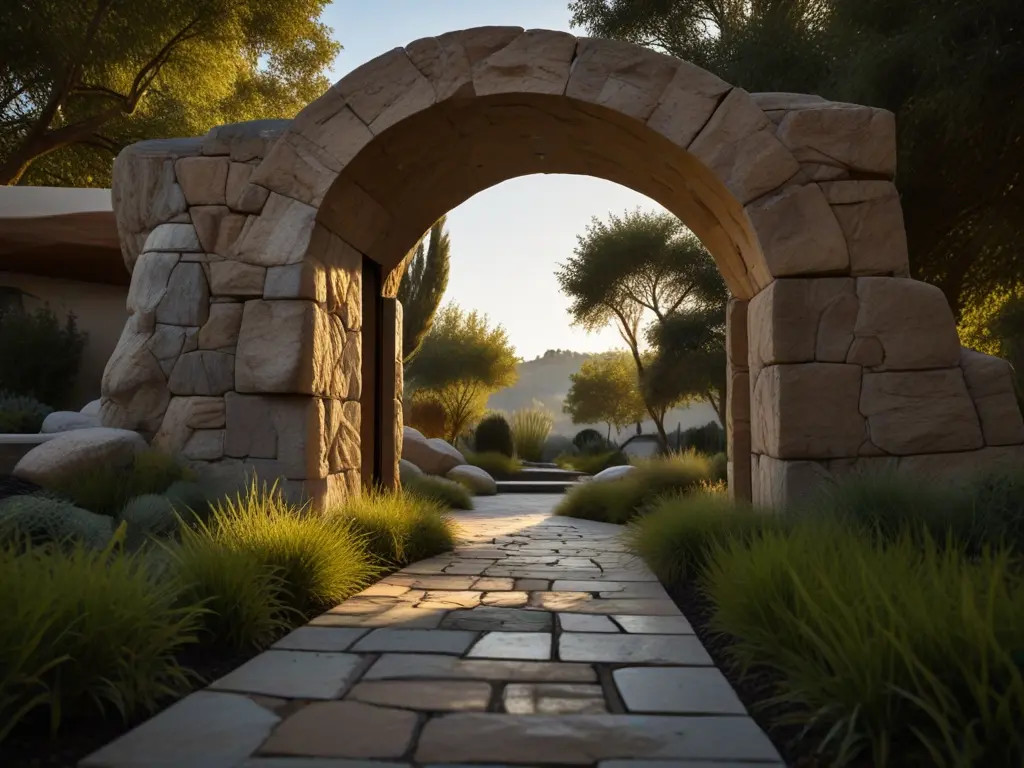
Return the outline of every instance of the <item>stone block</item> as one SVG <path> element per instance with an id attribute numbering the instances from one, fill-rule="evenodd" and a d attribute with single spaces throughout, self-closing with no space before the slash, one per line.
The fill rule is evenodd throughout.
<path id="1" fill-rule="evenodd" d="M 168 279 L 166 292 L 157 306 L 155 316 L 158 323 L 183 326 L 202 326 L 209 316 L 209 289 L 202 265 L 194 262 L 181 262 L 175 266 Z"/>
<path id="2" fill-rule="evenodd" d="M 225 426 L 225 411 L 224 400 L 219 397 L 171 397 L 159 428 L 151 442 L 153 447 L 170 454 L 175 454 L 182 451 L 195 430 L 219 430 Z"/>
<path id="3" fill-rule="evenodd" d="M 181 253 L 202 251 L 195 228 L 191 223 L 164 223 L 154 228 L 147 238 L 143 247 L 143 252 L 172 252 Z"/>
<path id="4" fill-rule="evenodd" d="M 201 429 L 193 431 L 182 450 L 183 457 L 190 460 L 215 460 L 224 457 L 224 443 L 225 429 Z"/>
<path id="5" fill-rule="evenodd" d="M 647 120 L 648 127 L 654 130 L 679 147 L 688 147 L 715 111 L 724 94 L 731 89 L 730 85 L 716 76 L 688 62 L 678 61 L 671 79 L 657 98 L 657 104 Z"/>
<path id="6" fill-rule="evenodd" d="M 234 261 L 211 262 L 208 266 L 210 290 L 214 296 L 245 297 L 259 297 L 263 294 L 267 271 L 265 267 L 241 263 Z"/>
<path id="7" fill-rule="evenodd" d="M 252 183 L 271 191 L 313 206 L 319 206 L 336 178 L 343 165 L 328 152 L 300 133 L 292 131 L 286 134 L 273 147 L 264 161 L 256 168 L 251 178 Z"/>
<path id="8" fill-rule="evenodd" d="M 973 475 L 1018 469 L 1024 461 L 1024 446 L 1015 445 L 1011 446 L 992 446 L 973 451 L 915 455 L 900 457 L 897 472 L 940 482 L 955 484 L 963 481 Z"/>
<path id="9" fill-rule="evenodd" d="M 142 254 L 136 262 L 129 287 L 126 304 L 129 315 L 135 315 L 136 327 L 140 330 L 153 330 L 156 320 L 156 310 L 166 294 L 171 274 L 180 261 L 180 256 L 176 253 L 148 252 Z"/>
<path id="10" fill-rule="evenodd" d="M 877 370 L 914 370 L 951 367 L 959 364 L 960 348 L 952 312 L 941 290 L 929 284 L 906 278 L 882 277 L 857 278 L 857 291 L 859 306 L 854 332 L 857 337 L 875 337 L 884 349 L 884 359 Z"/>
<path id="11" fill-rule="evenodd" d="M 620 41 L 590 38 L 581 38 L 578 43 L 565 93 L 567 97 L 608 108 L 638 120 L 646 121 L 658 105 L 663 92 L 671 81 L 680 63 L 679 59 Z"/>
<path id="12" fill-rule="evenodd" d="M 748 205 L 746 211 L 753 225 L 768 268 L 774 277 L 787 277 L 844 274 L 849 270 L 850 262 L 845 236 L 824 195 L 816 184 L 787 187 L 779 192 Z"/>
<path id="13" fill-rule="evenodd" d="M 337 83 L 333 89 L 358 118 L 376 135 L 402 120 L 433 105 L 435 100 L 434 90 L 431 84 L 415 66 L 403 48 L 395 48 L 358 67 Z"/>
<path id="14" fill-rule="evenodd" d="M 232 392 L 225 395 L 227 431 L 225 442 L 225 455 L 234 458 L 261 459 L 277 459 L 280 473 L 289 479 L 323 478 L 329 474 L 327 447 L 327 425 L 324 401 L 313 397 L 243 395 Z"/>
<path id="15" fill-rule="evenodd" d="M 753 471 L 753 501 L 755 505 L 768 509 L 781 510 L 788 506 L 807 500 L 833 480 L 833 476 L 822 463 L 813 461 L 790 461 L 777 459 L 766 455 L 754 456 Z"/>
<path id="16" fill-rule="evenodd" d="M 227 206 L 194 206 L 190 211 L 203 251 L 223 257 L 228 257 L 231 248 L 239 236 L 247 218 L 242 214 L 231 212 Z"/>
<path id="17" fill-rule="evenodd" d="M 778 188 L 799 171 L 799 165 L 792 155 L 776 138 L 773 126 L 761 110 L 752 102 L 748 93 L 738 88 L 732 88 L 687 149 L 706 165 L 740 202 L 744 205 Z"/>
<path id="18" fill-rule="evenodd" d="M 239 303 L 218 303 L 210 305 L 208 319 L 198 332 L 198 345 L 201 350 L 216 350 L 234 353 L 237 342 L 242 319 L 243 305 Z"/>
<path id="19" fill-rule="evenodd" d="M 820 185 L 827 197 L 846 199 L 857 196 L 854 192 L 841 189 L 846 185 L 858 185 L 862 188 L 867 187 L 866 193 L 874 196 L 862 201 L 831 203 L 832 210 L 845 236 L 850 256 L 850 270 L 852 275 L 884 275 L 907 276 L 909 272 L 909 258 L 902 209 L 898 193 L 894 185 L 889 182 L 838 181 Z M 884 193 L 882 188 L 868 185 L 885 185 Z"/>
<path id="20" fill-rule="evenodd" d="M 190 206 L 205 205 L 224 205 L 226 198 L 226 186 L 230 162 L 227 157 L 187 157 L 176 160 L 175 169 L 178 182 Z"/>
<path id="21" fill-rule="evenodd" d="M 1024 424 L 1015 393 L 1012 366 L 1005 360 L 964 348 L 961 351 L 960 363 L 969 392 L 977 410 L 986 444 L 992 446 L 1013 445 L 1024 443 Z"/>
<path id="22" fill-rule="evenodd" d="M 778 127 L 778 137 L 793 153 L 798 160 L 805 161 L 823 160 L 840 163 L 854 171 L 881 175 L 891 178 L 896 172 L 896 145 L 895 116 L 887 110 L 833 102 L 829 102 L 818 107 L 813 106 L 791 111 L 783 118 Z"/>
<path id="23" fill-rule="evenodd" d="M 741 369 L 747 368 L 749 355 L 748 312 L 749 301 L 739 300 L 735 298 L 729 298 L 726 309 L 726 347 L 727 361 L 736 368 Z"/>
<path id="24" fill-rule="evenodd" d="M 151 337 L 148 333 L 138 331 L 130 317 L 104 371 L 101 387 L 103 397 L 102 422 L 106 426 L 140 430 L 149 434 L 158 429 L 169 399 L 166 376 L 157 360 L 146 346 Z"/>
<path id="25" fill-rule="evenodd" d="M 263 299 L 305 299 L 323 304 L 327 301 L 327 287 L 328 277 L 322 264 L 312 259 L 308 258 L 297 264 L 268 268 L 264 288 Z"/>
<path id="26" fill-rule="evenodd" d="M 269 197 L 260 216 L 249 217 L 235 245 L 235 255 L 238 261 L 266 267 L 297 263 L 303 259 L 312 232 L 317 209 L 311 206 L 273 192 Z"/>
<path id="27" fill-rule="evenodd" d="M 897 455 L 973 450 L 984 446 L 978 416 L 967 389 L 962 370 L 957 368 L 905 372 L 865 373 L 861 395 L 860 410 L 866 416 L 871 442 L 887 453 Z"/>
<path id="28" fill-rule="evenodd" d="M 241 198 L 249 182 L 255 166 L 249 163 L 237 162 L 232 162 L 229 167 L 226 182 L 225 203 L 233 210 L 246 212 L 240 207 Z"/>
<path id="29" fill-rule="evenodd" d="M 194 395 L 213 396 L 222 395 L 234 388 L 235 355 L 217 351 L 195 351 L 183 354 L 179 357 L 172 371 L 167 387 L 171 394 L 180 395 Z"/>
<path id="30" fill-rule="evenodd" d="M 822 362 L 845 362 L 848 350 L 853 340 L 853 331 L 857 313 L 857 304 L 854 279 L 841 278 L 777 279 L 750 300 L 748 311 L 748 340 L 750 347 L 750 363 L 753 369 L 777 363 Z"/>
<path id="31" fill-rule="evenodd" d="M 570 33 L 538 29 L 530 29 L 523 32 L 503 47 L 476 64 L 473 69 L 473 82 L 476 95 L 482 96 L 506 93 L 529 93 L 561 95 L 565 92 L 571 65 L 576 50 L 577 38 Z"/>
<path id="32" fill-rule="evenodd" d="M 476 64 L 506 46 L 521 35 L 524 31 L 521 27 L 499 26 L 489 26 L 456 31 L 415 41 L 406 47 L 406 52 L 412 62 L 433 86 L 438 103 L 456 96 L 471 96 L 475 94 L 473 86 L 473 71 Z"/>
<path id="33" fill-rule="evenodd" d="M 855 456 L 866 437 L 865 421 L 858 408 L 860 402 L 861 366 L 827 363 L 803 363 L 790 365 L 774 365 L 761 369 L 753 384 L 752 411 L 752 451 L 781 459 L 819 459 Z"/>

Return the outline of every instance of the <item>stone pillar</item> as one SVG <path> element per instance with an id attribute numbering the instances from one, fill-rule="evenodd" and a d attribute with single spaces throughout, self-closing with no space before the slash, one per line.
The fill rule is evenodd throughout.
<path id="1" fill-rule="evenodd" d="M 384 374 L 380 383 L 380 406 L 383 410 L 381 421 L 385 428 L 381 436 L 381 472 L 380 483 L 383 488 L 393 490 L 400 486 L 398 461 L 401 457 L 403 431 L 402 396 L 403 381 L 402 306 L 396 298 L 382 298 L 383 305 L 381 334 L 383 367 Z"/>
<path id="2" fill-rule="evenodd" d="M 748 301 L 733 299 L 728 302 L 726 320 L 727 393 L 726 414 L 726 424 L 728 461 L 728 483 L 730 498 L 749 502 L 752 498 L 751 467 L 750 385 L 748 361 L 747 322 Z"/>

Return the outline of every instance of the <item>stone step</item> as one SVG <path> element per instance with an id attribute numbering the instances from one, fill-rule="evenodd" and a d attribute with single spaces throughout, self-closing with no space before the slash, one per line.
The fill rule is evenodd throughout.
<path id="1" fill-rule="evenodd" d="M 499 493 L 548 493 L 552 494 L 563 493 L 579 484 L 576 480 L 517 480 L 515 481 L 496 481 L 497 488 Z"/>
<path id="2" fill-rule="evenodd" d="M 572 482 L 578 480 L 584 473 L 573 470 L 566 470 L 558 468 L 547 468 L 525 467 L 519 472 L 515 474 L 514 481 L 557 481 Z"/>

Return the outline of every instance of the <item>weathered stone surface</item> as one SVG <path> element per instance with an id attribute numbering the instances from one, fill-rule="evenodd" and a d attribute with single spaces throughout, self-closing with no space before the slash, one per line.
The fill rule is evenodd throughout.
<path id="1" fill-rule="evenodd" d="M 166 377 L 158 361 L 146 347 L 151 334 L 138 331 L 131 316 L 105 369 L 101 385 L 102 396 L 101 419 L 105 426 L 142 430 L 151 433 L 158 428 L 169 398 Z"/>
<path id="2" fill-rule="evenodd" d="M 454 656 L 418 654 L 383 654 L 361 679 L 366 680 L 414 678 L 423 679 L 461 679 L 585 683 L 597 682 L 596 674 L 590 665 L 555 662 L 460 659 Z"/>
<path id="3" fill-rule="evenodd" d="M 128 467 L 138 453 L 146 449 L 147 444 L 139 434 L 126 430 L 101 427 L 72 430 L 64 432 L 32 449 L 21 458 L 12 473 L 15 477 L 33 482 L 45 488 L 51 488 L 65 480 L 85 475 L 102 468 Z"/>
<path id="4" fill-rule="evenodd" d="M 235 245 L 235 256 L 239 261 L 266 267 L 297 263 L 303 258 L 312 232 L 317 209 L 311 206 L 273 192 L 269 197 L 260 215 L 251 217 L 247 220 Z"/>
<path id="5" fill-rule="evenodd" d="M 416 465 L 411 462 L 404 459 L 399 459 L 399 468 L 400 480 L 402 484 L 406 484 L 416 477 L 425 474 Z"/>
<path id="6" fill-rule="evenodd" d="M 427 474 L 438 475 L 444 475 L 456 467 L 467 463 L 461 453 L 444 441 L 438 438 L 428 439 L 413 429 L 406 427 L 403 432 L 402 451 L 402 458 L 410 462 Z"/>
<path id="7" fill-rule="evenodd" d="M 878 339 L 884 349 L 884 360 L 877 370 L 912 370 L 951 367 L 959 364 L 960 348 L 952 312 L 941 290 L 934 286 L 913 279 L 882 277 L 865 277 L 857 279 L 859 309 L 853 333 L 858 337 L 873 337 Z"/>
<path id="8" fill-rule="evenodd" d="M 323 266 L 315 263 L 310 259 L 305 259 L 302 263 L 268 268 L 263 294 L 263 299 L 305 299 L 322 303 L 327 302 L 327 290 L 325 270 Z"/>
<path id="9" fill-rule="evenodd" d="M 375 629 L 356 643 L 353 650 L 357 652 L 412 652 L 462 654 L 471 646 L 476 637 L 476 633 L 463 631 L 431 629 L 397 629 Z"/>
<path id="10" fill-rule="evenodd" d="M 1005 360 L 968 349 L 961 348 L 960 362 L 968 389 L 978 412 L 986 444 L 994 446 L 1024 443 L 1024 424 L 1014 390 L 1012 366 Z"/>
<path id="11" fill-rule="evenodd" d="M 684 616 L 613 615 L 613 619 L 628 633 L 643 634 L 694 634 L 694 630 Z"/>
<path id="12" fill-rule="evenodd" d="M 129 314 L 136 316 L 136 328 L 141 331 L 151 331 L 156 321 L 156 309 L 166 294 L 171 274 L 179 262 L 180 256 L 175 253 L 143 253 L 136 262 L 127 298 L 127 309 Z"/>
<path id="13" fill-rule="evenodd" d="M 876 368 L 882 365 L 885 359 L 885 350 L 880 340 L 873 336 L 863 336 L 855 339 L 851 345 L 847 357 L 847 362 L 870 368 Z"/>
<path id="14" fill-rule="evenodd" d="M 656 713 L 746 715 L 746 710 L 727 680 L 719 670 L 713 667 L 635 667 L 618 669 L 613 672 L 613 679 L 628 711 Z"/>
<path id="15" fill-rule="evenodd" d="M 231 162 L 228 171 L 225 190 L 225 202 L 232 210 L 241 211 L 240 202 L 243 194 L 249 182 L 255 166 L 249 163 L 237 162 Z"/>
<path id="16" fill-rule="evenodd" d="M 225 193 L 230 162 L 227 157 L 189 157 L 176 160 L 175 169 L 178 182 L 189 205 L 225 205 Z"/>
<path id="17" fill-rule="evenodd" d="M 639 120 L 647 120 L 658 105 L 666 86 L 671 82 L 680 62 L 677 58 L 661 54 L 620 41 L 586 38 L 578 41 L 565 96 L 605 107 Z"/>
<path id="18" fill-rule="evenodd" d="M 982 447 L 984 443 L 977 413 L 969 395 L 962 370 L 957 368 L 907 372 L 865 373 L 859 410 L 866 416 L 871 441 L 885 452 L 897 455 L 973 450 Z"/>
<path id="19" fill-rule="evenodd" d="M 765 455 L 753 457 L 752 473 L 754 478 L 753 487 L 753 503 L 766 508 L 782 508 L 807 499 L 821 488 L 824 483 L 831 481 L 832 477 L 828 469 L 820 462 L 801 460 L 781 460 Z"/>
<path id="20" fill-rule="evenodd" d="M 809 107 L 789 112 L 778 125 L 778 137 L 793 153 L 798 160 L 834 162 L 860 172 L 883 175 L 891 178 L 895 173 L 896 153 L 895 117 L 892 113 L 885 110 L 848 104 L 830 102 L 818 107 Z"/>
<path id="21" fill-rule="evenodd" d="M 233 353 L 237 342 L 241 322 L 243 307 L 242 303 L 217 303 L 209 306 L 209 315 L 207 321 L 200 329 L 198 335 L 198 344 L 200 349 L 223 351 Z"/>
<path id="22" fill-rule="evenodd" d="M 751 100 L 748 93 L 738 88 L 732 88 L 689 146 L 689 151 L 709 167 L 743 205 L 779 187 L 799 171 L 799 165 L 792 155 L 776 138 L 772 125 L 764 114 Z"/>
<path id="23" fill-rule="evenodd" d="M 854 280 L 849 278 L 817 278 L 813 279 L 782 279 L 776 280 L 750 300 L 747 315 L 751 366 L 754 371 L 766 365 L 817 361 L 826 362 L 845 362 L 852 341 L 857 308 Z"/>
<path id="24" fill-rule="evenodd" d="M 913 455 L 900 457 L 897 471 L 945 483 L 954 483 L 968 479 L 973 475 L 986 472 L 1012 470 L 1020 467 L 1024 459 L 1024 446 L 991 446 L 976 451 Z"/>
<path id="25" fill-rule="evenodd" d="M 356 68 L 332 89 L 347 107 L 376 135 L 405 118 L 433 105 L 435 99 L 433 87 L 416 67 L 402 48 L 396 48 Z"/>
<path id="26" fill-rule="evenodd" d="M 253 184 L 309 205 L 319 206 L 342 168 L 342 164 L 328 152 L 300 133 L 293 131 L 286 134 L 273 146 L 265 160 L 256 169 L 250 178 Z"/>
<path id="27" fill-rule="evenodd" d="M 576 49 L 577 39 L 569 33 L 537 29 L 525 31 L 502 48 L 476 64 L 473 69 L 473 82 L 476 95 L 483 96 L 504 93 L 537 93 L 559 95 L 564 93 L 568 81 L 570 66 Z"/>
<path id="28" fill-rule="evenodd" d="M 319 699 L 339 698 L 355 677 L 361 658 L 355 654 L 269 650 L 257 656 L 210 685 L 211 689 L 276 696 L 284 698 Z"/>
<path id="29" fill-rule="evenodd" d="M 278 650 L 337 652 L 348 650 L 359 638 L 366 634 L 367 630 L 356 628 L 313 627 L 304 626 L 294 630 L 274 644 L 272 648 Z"/>
<path id="30" fill-rule="evenodd" d="M 195 395 L 212 396 L 221 395 L 233 389 L 234 383 L 235 356 L 224 352 L 203 350 L 185 353 L 180 356 L 174 366 L 167 384 L 168 391 L 175 395 Z"/>
<path id="31" fill-rule="evenodd" d="M 434 712 L 473 711 L 486 711 L 491 695 L 491 686 L 485 682 L 469 681 L 382 681 L 361 682 L 350 691 L 346 698 L 371 704 Z"/>
<path id="32" fill-rule="evenodd" d="M 545 612 L 526 609 L 481 606 L 473 609 L 451 611 L 442 621 L 441 626 L 451 629 L 462 629 L 471 630 L 542 632 L 551 630 L 551 615 Z"/>
<path id="33" fill-rule="evenodd" d="M 279 459 L 278 469 L 290 478 L 321 478 L 330 473 L 325 443 L 324 401 L 317 398 L 298 396 L 253 396 L 230 392 L 225 395 L 227 431 L 225 454 L 230 457 L 254 459 Z"/>
<path id="34" fill-rule="evenodd" d="M 155 312 L 156 322 L 184 326 L 200 326 L 205 323 L 209 313 L 209 291 L 205 275 L 201 264 L 181 262 L 175 266 L 169 277 L 166 290 Z"/>
<path id="35" fill-rule="evenodd" d="M 551 658 L 552 642 L 551 634 L 543 632 L 511 632 L 497 631 L 485 634 L 469 651 L 468 658 L 513 659 L 534 660 L 543 661 Z"/>
<path id="36" fill-rule="evenodd" d="M 713 666 L 712 662 L 705 649 L 695 635 L 616 634 L 612 635 L 585 633 L 564 633 L 559 636 L 558 643 L 559 658 L 565 661 L 615 663 L 653 663 Z"/>
<path id="37" fill-rule="evenodd" d="M 204 429 L 194 431 L 185 444 L 182 450 L 182 456 L 187 459 L 194 460 L 214 460 L 222 458 L 224 454 L 224 429 Z"/>
<path id="38" fill-rule="evenodd" d="M 95 399 L 86 404 L 80 411 L 81 414 L 87 416 L 94 416 L 98 417 L 100 414 L 102 399 Z"/>
<path id="39" fill-rule="evenodd" d="M 503 699 L 505 710 L 508 714 L 531 715 L 600 714 L 607 712 L 601 685 L 541 683 L 537 684 L 523 683 L 513 683 L 506 686 Z"/>
<path id="40" fill-rule="evenodd" d="M 152 446 L 171 454 L 180 452 L 196 429 L 215 430 L 225 427 L 225 411 L 224 400 L 219 397 L 174 397 L 170 400 L 159 429 L 152 439 Z"/>
<path id="41" fill-rule="evenodd" d="M 86 768 L 142 768 L 146 766 L 193 766 L 197 768 L 228 768 L 236 765 L 254 752 L 280 720 L 278 716 L 245 696 L 205 691 L 199 691 L 186 697 L 86 758 L 78 764 Z"/>
<path id="42" fill-rule="evenodd" d="M 818 458 L 855 456 L 866 435 L 864 418 L 858 408 L 861 403 L 861 367 L 857 365 L 822 363 L 806 363 L 791 365 L 773 365 L 762 369 L 756 378 L 752 400 L 752 451 L 784 459 Z"/>
<path id="43" fill-rule="evenodd" d="M 387 758 L 399 757 L 409 748 L 417 722 L 417 716 L 415 712 L 373 706 L 354 701 L 332 701 L 315 703 L 302 708 L 279 725 L 263 745 L 263 751 L 274 754 L 316 757 Z"/>
<path id="44" fill-rule="evenodd" d="M 493 495 L 497 493 L 497 486 L 493 477 L 482 468 L 467 464 L 461 464 L 450 469 L 445 475 L 448 479 L 459 482 L 471 490 L 474 495 Z"/>
<path id="45" fill-rule="evenodd" d="M 849 254 L 844 233 L 819 187 L 815 184 L 788 186 L 779 192 L 748 205 L 746 210 L 756 232 L 768 267 L 774 277 L 789 277 L 846 273 L 850 266 Z"/>
<path id="46" fill-rule="evenodd" d="M 285 131 L 293 121 L 286 119 L 261 119 L 217 126 L 211 129 L 202 140 L 202 155 L 229 155 L 232 161 L 244 162 L 264 157 L 269 148 Z"/>
<path id="47" fill-rule="evenodd" d="M 599 615 L 564 613 L 558 613 L 559 624 L 563 632 L 600 632 L 611 633 L 618 632 L 619 628 L 607 616 Z"/>
<path id="48" fill-rule="evenodd" d="M 819 185 L 828 200 L 845 236 L 850 256 L 850 271 L 852 275 L 885 275 L 906 276 L 909 272 L 909 261 L 902 209 L 897 190 L 891 182 L 877 181 L 834 181 Z M 859 196 L 867 199 L 856 200 Z"/>
<path id="49" fill-rule="evenodd" d="M 474 95 L 473 72 L 475 65 L 519 37 L 524 31 L 521 27 L 501 26 L 489 26 L 449 32 L 435 37 L 418 39 L 406 47 L 406 52 L 412 62 L 433 85 L 438 103 L 456 96 L 462 97 Z"/>
<path id="50" fill-rule="evenodd" d="M 209 263 L 209 283 L 212 294 L 216 296 L 245 297 L 257 297 L 262 296 L 267 272 L 267 268 L 231 261 Z"/>
<path id="51" fill-rule="evenodd" d="M 723 95 L 731 89 L 730 85 L 716 76 L 685 61 L 679 61 L 673 73 L 672 78 L 657 98 L 657 104 L 647 121 L 648 126 L 679 146 L 687 148 L 714 112 Z"/>
<path id="52" fill-rule="evenodd" d="M 416 761 L 484 763 L 515 754 L 517 763 L 591 765 L 596 760 L 609 758 L 740 759 L 766 760 L 779 758 L 775 748 L 751 719 L 732 717 L 703 717 L 695 718 L 630 715 L 507 715 L 487 713 L 467 713 L 442 716 L 428 721 L 422 733 L 415 755 Z"/>
<path id="53" fill-rule="evenodd" d="M 232 212 L 226 205 L 218 206 L 193 206 L 190 211 L 203 251 L 223 257 L 228 257 L 234 244 L 239 236 L 247 219 L 244 215 Z"/>
<path id="54" fill-rule="evenodd" d="M 143 247 L 143 252 L 175 252 L 179 253 L 198 252 L 202 251 L 195 228 L 191 223 L 165 223 L 155 227 L 149 235 Z"/>
<path id="55" fill-rule="evenodd" d="M 87 428 L 93 428 L 102 426 L 99 415 L 89 415 L 73 411 L 54 411 L 45 417 L 40 429 L 40 433 L 56 433 Z"/>

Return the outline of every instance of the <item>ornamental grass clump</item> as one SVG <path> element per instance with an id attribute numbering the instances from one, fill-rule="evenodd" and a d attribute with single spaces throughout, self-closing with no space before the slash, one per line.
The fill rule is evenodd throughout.
<path id="1" fill-rule="evenodd" d="M 541 461 L 545 444 L 553 425 L 553 418 L 546 410 L 539 408 L 529 408 L 515 411 L 511 416 L 510 423 L 514 446 L 515 454 L 521 460 L 537 462 Z"/>
<path id="2" fill-rule="evenodd" d="M 753 669 L 771 669 L 780 677 L 776 695 L 763 704 L 785 707 L 778 721 L 802 725 L 830 765 L 870 764 L 875 767 L 918 765 L 960 768 L 971 766 L 1017 767 L 1024 761 L 1024 729 L 1019 728 L 1024 707 L 1024 576 L 1012 568 L 1009 549 L 987 550 L 974 558 L 908 528 L 884 541 L 849 523 L 824 519 L 802 522 L 787 530 L 765 530 L 756 538 L 729 537 L 713 542 L 701 583 L 714 608 L 709 628 L 730 639 L 727 655 L 740 674 Z"/>
<path id="3" fill-rule="evenodd" d="M 190 479 L 191 473 L 177 458 L 153 449 L 149 449 L 138 453 L 129 468 L 111 466 L 99 467 L 67 479 L 53 489 L 67 497 L 78 506 L 98 514 L 117 516 L 131 499 L 148 494 L 161 494 L 178 481 Z"/>
<path id="4" fill-rule="evenodd" d="M 485 452 L 464 451 L 463 454 L 468 464 L 481 468 L 497 479 L 502 479 L 513 476 L 522 470 L 522 463 L 517 459 L 501 453 L 491 451 Z"/>
<path id="5" fill-rule="evenodd" d="M 438 502 L 446 508 L 451 509 L 469 510 L 473 508 L 472 496 L 469 490 L 459 482 L 436 476 L 426 475 L 420 475 L 409 478 L 403 488 L 410 494 L 421 498 Z"/>
<path id="6" fill-rule="evenodd" d="M 408 493 L 373 492 L 348 501 L 335 514 L 350 522 L 356 532 L 363 536 L 367 548 L 380 564 L 388 568 L 398 568 L 451 549 L 454 545 L 454 523 L 440 502 Z"/>
<path id="7" fill-rule="evenodd" d="M 67 719 L 101 713 L 127 719 L 150 713 L 169 698 L 191 689 L 195 678 L 178 661 L 179 654 L 196 641 L 202 610 L 195 601 L 183 600 L 176 580 L 155 579 L 141 557 L 123 551 L 117 538 L 103 551 L 80 545 L 65 550 L 51 546 L 35 547 L 9 542 L 0 543 L 0 639 L 0 742 L 26 720 L 46 716 L 51 733 L 56 733 Z"/>

